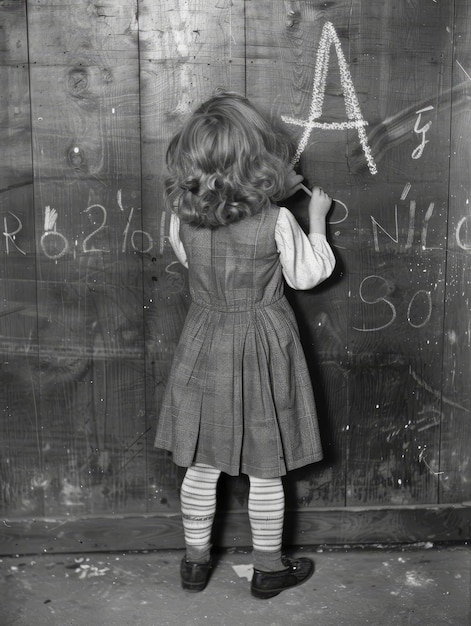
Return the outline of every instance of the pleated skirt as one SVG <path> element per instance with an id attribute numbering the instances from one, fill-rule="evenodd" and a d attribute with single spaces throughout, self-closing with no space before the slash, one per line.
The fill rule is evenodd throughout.
<path id="1" fill-rule="evenodd" d="M 263 478 L 281 476 L 292 470 L 320 460 L 322 453 L 316 409 L 311 382 L 294 315 L 287 299 L 283 296 L 275 301 L 242 311 L 220 310 L 193 302 L 190 307 L 170 372 L 157 425 L 155 446 L 171 451 L 175 464 L 186 467 L 196 462 L 209 464 L 231 475 L 246 474 Z"/>

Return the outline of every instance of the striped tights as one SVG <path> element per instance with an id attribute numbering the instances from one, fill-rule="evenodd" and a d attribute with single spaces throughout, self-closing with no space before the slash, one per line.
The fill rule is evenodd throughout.
<path id="1" fill-rule="evenodd" d="M 249 476 L 250 484 L 248 506 L 249 519 L 252 533 L 254 567 L 266 571 L 276 571 L 284 568 L 281 559 L 281 548 L 285 503 L 283 487 L 280 477 L 266 479 Z M 181 487 L 180 498 L 186 548 L 186 558 L 190 561 L 203 563 L 209 560 L 212 527 L 216 508 L 216 490 L 220 471 L 208 465 L 196 464 L 188 468 Z"/>

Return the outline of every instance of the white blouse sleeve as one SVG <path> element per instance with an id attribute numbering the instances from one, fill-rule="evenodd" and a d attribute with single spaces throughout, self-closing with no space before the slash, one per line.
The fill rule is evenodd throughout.
<path id="1" fill-rule="evenodd" d="M 179 236 L 180 222 L 179 218 L 176 214 L 172 213 L 171 218 L 169 230 L 169 239 L 173 249 L 177 257 L 180 262 L 184 267 L 188 268 L 188 265 L 186 252 Z"/>
<path id="2" fill-rule="evenodd" d="M 304 290 L 312 288 L 330 276 L 335 266 L 335 257 L 325 235 L 317 233 L 305 234 L 294 217 L 288 209 L 281 207 L 275 230 L 275 239 L 285 280 L 290 287 L 299 290 Z"/>

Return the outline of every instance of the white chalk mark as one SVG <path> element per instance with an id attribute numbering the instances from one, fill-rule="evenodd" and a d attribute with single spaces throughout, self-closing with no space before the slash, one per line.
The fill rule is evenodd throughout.
<path id="1" fill-rule="evenodd" d="M 333 203 L 337 204 L 335 205 L 340 205 L 344 208 L 345 212 L 345 216 L 340 219 L 336 220 L 330 220 L 327 222 L 331 225 L 335 225 L 341 223 L 346 220 L 349 214 L 349 210 L 346 204 L 339 200 L 335 198 L 333 198 Z"/>
<path id="2" fill-rule="evenodd" d="M 444 416 L 442 412 L 436 409 L 432 406 L 426 406 L 418 412 L 420 416 L 425 415 L 425 417 L 421 417 L 420 419 L 416 420 L 416 426 L 417 432 L 422 432 L 427 430 L 433 428 L 439 427 Z M 430 417 L 426 416 L 429 412 Z"/>
<path id="3" fill-rule="evenodd" d="M 446 472 L 442 471 L 435 471 L 430 465 L 425 458 L 426 449 L 425 445 L 424 448 L 420 451 L 418 459 L 419 462 L 422 462 L 433 475 L 438 476 L 442 475 Z"/>
<path id="4" fill-rule="evenodd" d="M 382 281 L 380 282 L 388 287 L 388 283 L 383 277 L 376 275 L 371 275 L 364 278 L 361 283 L 359 289 L 359 295 L 362 302 L 369 305 L 373 305 L 383 301 L 391 310 L 392 315 L 389 321 L 379 327 L 371 328 L 366 328 L 352 327 L 356 330 L 362 332 L 373 332 L 385 329 L 386 328 L 393 324 L 397 316 L 396 308 L 392 302 L 383 296 L 380 296 L 369 299 L 363 295 L 363 288 L 366 282 L 372 279 Z"/>
<path id="5" fill-rule="evenodd" d="M 135 208 L 131 207 L 129 214 L 126 221 L 126 226 L 123 232 L 123 234 L 122 252 L 126 252 L 128 234 L 133 214 Z M 120 205 L 121 210 L 125 210 L 121 207 L 120 201 L 120 197 L 118 200 L 119 207 Z"/>
<path id="6" fill-rule="evenodd" d="M 56 230 L 56 225 L 58 214 L 56 210 L 48 205 L 45 207 L 44 226 L 44 231 L 40 239 L 40 244 L 43 251 L 47 258 L 51 260 L 57 260 L 66 254 L 69 249 L 68 241 L 64 235 Z M 46 240 L 53 238 L 56 252 L 49 252 L 46 246 Z"/>
<path id="7" fill-rule="evenodd" d="M 417 160 L 422 156 L 425 146 L 430 141 L 425 139 L 425 136 L 432 124 L 432 121 L 427 122 L 424 126 L 420 127 L 422 113 L 428 111 L 433 110 L 434 106 L 428 106 L 416 112 L 416 114 L 418 117 L 414 126 L 414 132 L 419 135 L 422 135 L 421 139 L 421 143 L 414 149 L 411 155 L 413 159 Z"/>
<path id="8" fill-rule="evenodd" d="M 428 229 L 429 222 L 433 214 L 435 205 L 434 202 L 431 202 L 426 212 L 424 219 L 424 224 L 422 230 L 421 237 L 421 241 L 422 249 L 425 250 L 426 248 L 426 244 Z"/>
<path id="9" fill-rule="evenodd" d="M 104 206 L 97 204 L 93 204 L 86 208 L 84 212 L 91 214 L 92 209 L 97 209 L 101 212 L 101 216 L 102 220 L 98 227 L 86 237 L 83 241 L 82 245 L 82 249 L 84 253 L 91 252 L 102 252 L 107 251 L 101 248 L 99 249 L 93 246 L 94 247 L 89 248 L 89 243 L 90 239 L 104 229 L 107 221 L 107 212 Z"/>
<path id="10" fill-rule="evenodd" d="M 466 243 L 462 240 L 461 234 L 461 230 L 464 224 L 466 224 L 466 231 L 468 230 L 467 225 L 466 223 L 469 218 L 469 216 L 464 216 L 464 217 L 460 219 L 458 223 L 456 228 L 455 235 L 456 242 L 459 247 L 464 250 L 471 250 L 471 245 Z"/>
<path id="11" fill-rule="evenodd" d="M 459 61 L 456 61 L 457 64 L 469 80 L 471 81 L 471 77 L 461 64 Z"/>
<path id="12" fill-rule="evenodd" d="M 282 120 L 286 123 L 305 127 L 294 157 L 293 162 L 297 162 L 307 145 L 313 129 L 317 128 L 327 130 L 357 129 L 360 142 L 371 174 L 377 174 L 377 168 L 370 149 L 364 127 L 369 124 L 362 116 L 349 69 L 342 50 L 340 41 L 332 23 L 328 21 L 323 27 L 317 53 L 313 85 L 312 98 L 309 116 L 307 120 L 300 120 L 287 116 L 282 116 Z M 330 54 L 331 45 L 334 44 L 338 61 L 346 111 L 348 120 L 343 122 L 321 122 L 315 121 L 322 116 L 323 107 Z"/>
<path id="13" fill-rule="evenodd" d="M 370 216 L 371 218 L 373 230 L 374 248 L 376 252 L 380 251 L 379 245 L 378 232 L 378 228 L 391 239 L 394 243 L 398 244 L 399 240 L 398 215 L 398 208 L 395 204 L 395 237 L 385 230 L 373 216 Z"/>
<path id="14" fill-rule="evenodd" d="M 430 385 L 420 376 L 413 370 L 409 366 L 409 372 L 413 379 L 420 385 L 435 397 L 439 399 L 444 403 L 464 411 L 464 412 L 469 413 L 469 409 L 443 395 L 441 391 L 436 390 Z"/>
<path id="15" fill-rule="evenodd" d="M 409 181 L 404 187 L 400 198 L 403 202 L 406 199 L 409 192 L 411 188 L 411 184 Z"/>
<path id="16" fill-rule="evenodd" d="M 418 329 L 423 327 L 430 321 L 433 310 L 432 296 L 430 291 L 420 289 L 414 293 L 408 304 L 407 313 L 407 322 L 413 328 Z M 385 329 L 395 322 L 397 315 L 397 310 L 392 301 L 382 295 L 367 297 L 364 293 L 364 287 L 367 281 L 371 280 L 380 281 L 380 286 L 384 286 L 390 292 L 388 281 L 382 277 L 377 275 L 370 275 L 363 279 L 359 288 L 359 295 L 362 302 L 368 305 L 373 305 L 381 303 L 385 303 L 391 310 L 391 317 L 386 323 L 380 326 L 372 328 L 360 327 L 353 326 L 354 329 L 361 332 L 374 332 Z M 427 311 L 424 313 L 422 321 L 414 322 L 412 319 L 411 312 L 417 298 L 425 299 L 427 306 Z"/>
<path id="17" fill-rule="evenodd" d="M 406 249 L 410 249 L 413 245 L 413 241 L 415 225 L 416 204 L 416 200 L 410 200 L 409 211 L 409 223 L 407 239 L 405 246 Z"/>
<path id="18" fill-rule="evenodd" d="M 56 229 L 56 223 L 58 216 L 58 214 L 56 210 L 48 205 L 45 207 L 44 224 L 44 231 L 51 231 Z"/>
<path id="19" fill-rule="evenodd" d="M 409 303 L 407 310 L 407 320 L 409 324 L 412 328 L 418 329 L 426 325 L 430 321 L 433 310 L 433 306 L 431 292 L 427 290 L 422 289 L 414 293 Z M 428 310 L 422 322 L 416 323 L 413 322 L 411 316 L 411 311 L 414 303 L 417 297 L 422 296 L 426 301 Z"/>
<path id="20" fill-rule="evenodd" d="M 10 251 L 9 243 L 11 243 L 21 254 L 26 255 L 26 252 L 21 249 L 16 242 L 16 235 L 22 230 L 23 226 L 21 219 L 16 215 L 10 211 L 8 212 L 17 222 L 15 230 L 10 231 L 8 225 L 7 217 L 5 215 L 3 220 L 4 228 L 2 233 L 5 238 L 5 242 L 6 254 L 8 255 Z"/>
<path id="21" fill-rule="evenodd" d="M 137 252 L 145 254 L 149 252 L 152 248 L 154 244 L 153 240 L 151 236 L 148 232 L 141 230 L 134 230 L 131 235 L 131 244 L 133 249 Z M 136 238 L 140 238 L 141 246 L 138 246 L 136 242 Z M 144 239 L 147 239 L 148 244 L 147 247 L 144 244 Z"/>
<path id="22" fill-rule="evenodd" d="M 56 260 L 62 257 L 67 253 L 69 249 L 69 245 L 67 240 L 65 236 L 61 233 L 55 230 L 45 231 L 41 236 L 40 241 L 41 248 L 46 257 L 51 260 Z M 62 244 L 62 248 L 56 253 L 49 252 L 46 246 L 46 239 L 56 239 L 56 249 Z"/>
<path id="23" fill-rule="evenodd" d="M 432 110 L 435 108 L 431 105 L 428 106 L 423 108 L 417 111 L 416 110 L 416 115 L 417 115 L 430 110 Z"/>
<path id="24" fill-rule="evenodd" d="M 117 202 L 119 207 L 121 211 L 124 211 L 124 208 L 122 204 L 122 190 L 120 189 L 118 189 L 117 194 Z"/>

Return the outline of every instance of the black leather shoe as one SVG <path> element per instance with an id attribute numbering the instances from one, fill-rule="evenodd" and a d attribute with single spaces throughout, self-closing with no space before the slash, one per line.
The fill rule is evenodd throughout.
<path id="1" fill-rule="evenodd" d="M 212 566 L 211 561 L 207 563 L 198 563 L 187 561 L 185 556 L 183 558 L 180 567 L 181 580 L 182 588 L 191 592 L 200 592 L 205 588 L 209 579 Z"/>
<path id="2" fill-rule="evenodd" d="M 308 580 L 314 571 L 314 564 L 312 560 L 307 558 L 292 559 L 286 557 L 282 557 L 283 564 L 286 565 L 286 569 L 272 572 L 268 572 L 255 569 L 251 584 L 251 594 L 255 597 L 261 599 L 267 599 L 276 596 L 284 590 L 300 584 Z"/>

